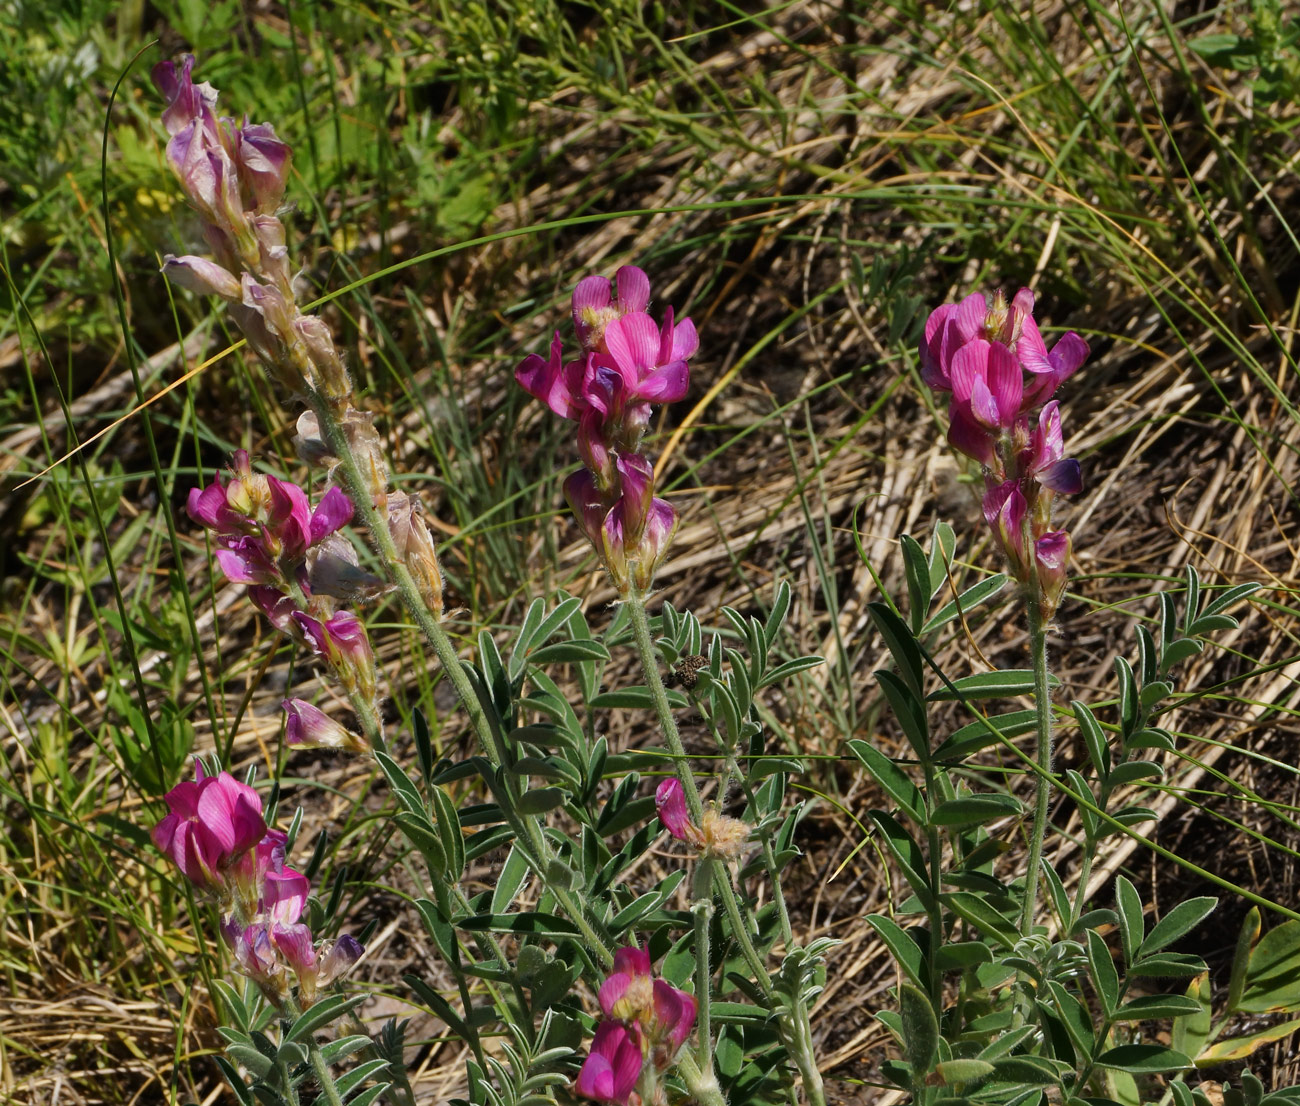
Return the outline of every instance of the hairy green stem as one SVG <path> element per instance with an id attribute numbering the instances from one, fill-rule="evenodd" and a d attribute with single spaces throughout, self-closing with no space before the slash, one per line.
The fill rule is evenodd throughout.
<path id="1" fill-rule="evenodd" d="M 343 1101 L 336 1087 L 328 1064 L 325 1060 L 321 1051 L 312 1034 L 308 1034 L 306 1044 L 309 1060 L 321 1089 L 321 1098 L 331 1106 L 343 1106 Z"/>
<path id="2" fill-rule="evenodd" d="M 723 1094 L 711 1066 L 706 1073 L 702 1071 L 689 1051 L 684 1051 L 677 1062 L 677 1071 L 685 1083 L 691 1097 L 698 1106 L 728 1106 L 726 1098 Z"/>
<path id="3" fill-rule="evenodd" d="M 716 1081 L 713 1065 L 713 1046 L 711 1026 L 711 996 L 712 976 L 710 938 L 710 927 L 713 914 L 712 898 L 705 896 L 693 902 L 691 908 L 694 918 L 696 963 L 695 986 L 695 996 L 697 1004 L 698 1046 L 698 1066 L 708 1079 Z"/>
<path id="4" fill-rule="evenodd" d="M 1038 596 L 1031 596 L 1028 603 L 1029 639 L 1034 676 L 1035 708 L 1037 719 L 1035 760 L 1041 772 L 1035 773 L 1035 807 L 1030 839 L 1020 931 L 1025 937 L 1031 933 L 1036 907 L 1042 854 L 1051 794 L 1052 735 L 1051 692 L 1049 684 L 1046 641 L 1046 626 Z"/>
<path id="5" fill-rule="evenodd" d="M 703 805 L 659 671 L 659 659 L 650 630 L 643 594 L 633 590 L 625 600 L 644 674 L 665 740 L 674 759 L 678 777 L 682 783 L 687 806 L 697 826 L 702 822 Z M 824 1090 L 812 1048 L 811 1028 L 806 1004 L 799 1000 L 781 1018 L 783 1038 L 793 1046 L 791 1051 L 803 1078 L 806 1095 L 812 1106 L 824 1106 Z M 739 901 L 724 865 L 713 863 L 713 883 L 723 903 L 733 934 L 758 984 L 766 996 L 773 996 L 771 977 L 754 944 L 740 909 Z"/>
<path id="6" fill-rule="evenodd" d="M 698 826 L 702 823 L 704 809 L 702 800 L 684 748 L 659 670 L 658 654 L 653 642 L 643 595 L 633 592 L 625 599 L 647 686 L 651 693 L 660 727 L 675 763 L 677 775 L 683 786 L 685 798 L 693 823 Z M 772 988 L 769 972 L 753 943 L 740 911 L 739 904 L 729 877 L 721 865 L 713 865 L 714 885 L 722 900 L 741 950 L 764 993 L 770 995 Z"/>
<path id="7" fill-rule="evenodd" d="M 370 531 L 386 575 L 396 587 L 409 613 L 435 652 L 460 701 L 469 715 L 481 747 L 494 764 L 499 764 L 499 755 L 491 727 L 472 685 L 462 669 L 454 645 L 428 607 L 394 542 L 387 519 L 374 505 L 372 492 L 360 470 L 341 423 L 327 398 L 308 388 L 308 401 L 317 418 L 323 438 L 339 461 L 339 469 L 343 485 L 352 500 L 357 515 Z"/>

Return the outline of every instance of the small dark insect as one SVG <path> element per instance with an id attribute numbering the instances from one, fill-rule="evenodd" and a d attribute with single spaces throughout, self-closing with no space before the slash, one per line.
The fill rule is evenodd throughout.
<path id="1" fill-rule="evenodd" d="M 693 689 L 697 684 L 699 671 L 708 665 L 707 657 L 696 654 L 682 656 L 676 663 L 664 682 L 668 688 L 680 686 L 687 690 Z"/>

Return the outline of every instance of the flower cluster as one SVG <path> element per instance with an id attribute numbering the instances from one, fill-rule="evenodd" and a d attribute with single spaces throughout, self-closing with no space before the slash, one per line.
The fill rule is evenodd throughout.
<path id="1" fill-rule="evenodd" d="M 519 384 L 558 415 L 577 423 L 577 446 L 585 467 L 568 476 L 563 490 L 582 530 L 595 548 L 620 591 L 647 591 L 672 539 L 679 518 L 672 505 L 654 495 L 653 465 L 639 450 L 653 404 L 675 402 L 685 396 L 689 381 L 688 359 L 698 348 L 697 334 L 689 318 L 675 324 L 671 306 L 658 326 L 647 312 L 651 287 L 644 271 L 627 265 L 616 273 L 614 288 L 604 276 L 590 276 L 579 282 L 572 295 L 573 321 L 582 352 L 575 360 L 564 361 L 562 338 L 557 330 L 547 360 L 533 353 L 522 361 L 515 372 Z"/>
<path id="2" fill-rule="evenodd" d="M 277 478 L 254 473 L 246 450 L 234 454 L 229 478 L 190 492 L 187 508 L 192 518 L 214 534 L 217 563 L 229 581 L 249 585 L 249 595 L 275 626 L 323 658 L 344 690 L 373 705 L 378 697 L 375 661 L 363 623 L 352 612 L 333 610 L 332 599 L 356 600 L 379 593 L 384 582 L 359 567 L 353 546 L 336 532 L 351 520 L 354 506 L 342 490 L 332 486 L 313 510 L 301 488 Z M 355 737 L 328 721 L 318 710 L 296 699 L 286 702 L 289 742 L 365 749 Z"/>
<path id="3" fill-rule="evenodd" d="M 435 617 L 442 613 L 443 587 L 434 544 L 416 498 L 390 490 L 386 455 L 370 416 L 354 408 L 352 384 L 327 324 L 317 316 L 303 314 L 298 307 L 284 226 L 277 215 L 291 167 L 291 149 L 277 138 L 270 124 L 251 124 L 216 115 L 217 91 L 209 84 L 192 82 L 193 56 L 185 55 L 178 63 L 166 60 L 153 68 L 153 82 L 169 103 L 161 118 L 168 132 L 167 159 L 203 223 L 203 233 L 213 256 L 167 256 L 162 271 L 175 283 L 194 292 L 222 296 L 248 344 L 288 392 L 306 397 L 313 408 L 300 416 L 296 441 L 303 460 L 337 469 L 344 442 L 355 461 L 359 487 L 387 519 L 397 553 Z M 323 416 L 331 433 L 322 432 Z"/>
<path id="4" fill-rule="evenodd" d="M 614 971 L 603 983 L 597 996 L 605 1018 L 598 1024 L 589 1054 L 576 1080 L 576 1091 L 581 1096 L 607 1103 L 628 1104 L 640 1084 L 642 1101 L 655 1102 L 658 1075 L 670 1067 L 693 1029 L 698 1008 L 694 997 L 653 976 L 648 952 L 636 947 L 624 947 L 615 953 Z"/>
<path id="5" fill-rule="evenodd" d="M 742 852 L 748 839 L 751 827 L 743 821 L 723 815 L 711 807 L 704 809 L 699 826 L 691 822 L 687 810 L 683 785 L 676 777 L 669 777 L 661 782 L 656 791 L 656 806 L 660 822 L 671 836 L 696 848 L 706 859 L 735 860 Z"/>
<path id="6" fill-rule="evenodd" d="M 1078 334 L 1069 331 L 1049 352 L 1033 317 L 1034 295 L 1022 288 L 1009 304 L 999 291 L 990 304 L 981 293 L 938 308 L 928 317 L 920 347 L 922 378 L 934 390 L 951 394 L 949 444 L 982 465 L 987 483 L 983 506 L 986 519 L 1009 562 L 1012 574 L 1035 597 L 1045 618 L 1054 613 L 1064 589 L 1071 545 L 1067 531 L 1051 529 L 1051 505 L 1056 494 L 1077 494 L 1082 488 L 1079 462 L 1065 456 L 1059 405 L 1052 397 L 1058 387 L 1087 359 L 1088 346 Z"/>
<path id="7" fill-rule="evenodd" d="M 309 927 L 301 921 L 310 889 L 308 877 L 285 864 L 286 834 L 267 827 L 257 791 L 224 772 L 208 777 L 196 762 L 196 780 L 179 783 L 165 796 L 170 812 L 152 830 L 153 841 L 199 891 L 216 896 L 223 909 L 222 931 L 240 968 L 278 1008 L 283 1006 L 290 991 L 290 975 L 297 982 L 297 1004 L 303 1008 L 315 1001 L 319 989 L 345 973 L 360 957 L 363 947 L 349 934 L 323 946 L 317 944 Z"/>

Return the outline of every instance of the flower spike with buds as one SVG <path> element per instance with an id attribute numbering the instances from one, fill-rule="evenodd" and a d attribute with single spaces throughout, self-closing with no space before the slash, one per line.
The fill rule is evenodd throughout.
<path id="1" fill-rule="evenodd" d="M 1077 494 L 1082 487 L 1079 463 L 1065 456 L 1059 404 L 1050 397 L 1087 357 L 1088 346 L 1075 332 L 1066 333 L 1049 352 L 1033 317 L 1034 295 L 1022 288 L 1009 303 L 999 291 L 990 302 L 980 293 L 937 308 L 927 319 L 919 349 L 922 378 L 933 390 L 951 393 L 949 441 L 955 449 L 981 464 L 985 474 L 984 514 L 1009 564 L 1011 573 L 1036 600 L 1044 618 L 1050 618 L 1058 606 L 1068 573 L 1069 534 L 1051 529 L 1051 507 L 1054 496 Z"/>
<path id="2" fill-rule="evenodd" d="M 637 267 L 625 266 L 615 274 L 616 291 L 605 277 L 589 276 L 580 282 L 572 295 L 572 314 L 582 353 L 576 360 L 564 361 L 562 337 L 556 332 L 546 359 L 534 354 L 525 358 L 515 371 L 518 384 L 558 415 L 576 422 L 578 451 L 585 467 L 565 479 L 564 493 L 582 530 L 595 549 L 621 594 L 648 591 L 679 522 L 675 508 L 654 494 L 654 467 L 638 450 L 653 404 L 675 402 L 685 396 L 689 382 L 688 358 L 698 349 L 698 336 L 689 318 L 675 324 L 671 306 L 658 326 L 647 312 L 650 288 L 647 275 Z"/>

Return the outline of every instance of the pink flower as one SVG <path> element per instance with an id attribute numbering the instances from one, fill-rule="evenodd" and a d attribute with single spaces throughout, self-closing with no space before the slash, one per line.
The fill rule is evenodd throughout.
<path id="1" fill-rule="evenodd" d="M 201 764 L 196 762 L 196 781 L 179 783 L 165 797 L 171 811 L 153 829 L 152 836 L 157 847 L 175 863 L 192 883 L 201 890 L 219 891 L 227 885 L 227 869 L 256 846 L 267 832 L 260 799 L 255 790 L 225 772 L 206 778 Z"/>
<path id="2" fill-rule="evenodd" d="M 172 283 L 201 295 L 218 295 L 232 301 L 237 301 L 243 296 L 239 280 L 226 268 L 206 258 L 190 255 L 179 257 L 167 254 L 161 271 Z"/>
<path id="3" fill-rule="evenodd" d="M 618 1022 L 602 1021 L 596 1028 L 589 1055 L 584 1062 L 576 1081 L 575 1090 L 578 1095 L 605 1103 L 614 1103 L 627 1106 L 640 1076 L 643 1064 L 643 1054 L 639 1031 L 635 1026 L 626 1026 Z"/>
<path id="4" fill-rule="evenodd" d="M 699 829 L 690 821 L 686 805 L 683 784 L 675 777 L 670 777 L 663 780 L 656 789 L 656 808 L 660 822 L 671 835 L 678 840 L 692 844 L 698 847 L 701 843 Z"/>
<path id="5" fill-rule="evenodd" d="M 585 351 L 591 351 L 601 347 L 606 326 L 612 321 L 630 312 L 645 311 L 649 304 L 650 292 L 649 279 L 643 270 L 634 266 L 623 266 L 617 272 L 615 278 L 617 290 L 615 295 L 607 278 L 597 275 L 586 277 L 575 287 L 571 302 L 573 319 L 578 338 Z"/>
<path id="6" fill-rule="evenodd" d="M 691 1033 L 698 1009 L 694 997 L 662 980 L 653 978 L 650 959 L 647 952 L 634 945 L 616 950 L 613 971 L 601 986 L 598 997 L 601 1008 L 606 1016 L 639 1025 L 651 1045 L 667 1042 L 671 1047 L 669 1061 Z"/>
<path id="7" fill-rule="evenodd" d="M 988 490 L 984 496 L 983 509 L 986 520 L 1008 559 L 1014 577 L 1024 583 L 1030 571 L 1026 549 L 1025 523 L 1028 513 L 1028 504 L 1020 489 L 1018 481 L 1007 481 Z"/>

